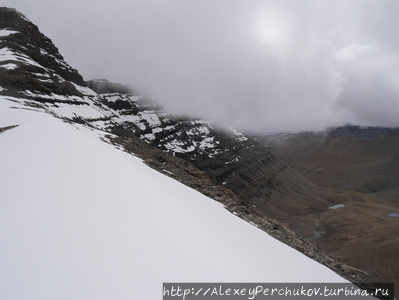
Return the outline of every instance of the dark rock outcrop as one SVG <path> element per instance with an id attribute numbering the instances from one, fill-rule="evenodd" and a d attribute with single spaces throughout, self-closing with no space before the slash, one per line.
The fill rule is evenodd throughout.
<path id="1" fill-rule="evenodd" d="M 39 31 L 38 27 L 31 22 L 22 14 L 13 9 L 2 7 L 0 9 L 0 29 L 5 29 L 13 32 L 9 35 L 0 37 L 0 47 L 6 49 L 16 58 L 9 61 L 3 61 L 2 64 L 11 63 L 16 66 L 12 68 L 0 68 L 0 74 L 2 78 L 2 85 L 11 90 L 22 90 L 37 91 L 41 93 L 48 94 L 52 93 L 64 95 L 82 95 L 75 87 L 72 83 L 85 86 L 85 82 L 80 74 L 66 63 L 56 47 L 49 38 L 45 36 Z"/>
<path id="2" fill-rule="evenodd" d="M 99 94 L 113 93 L 117 93 L 124 94 L 132 93 L 132 90 L 128 87 L 119 83 L 117 83 L 111 82 L 105 79 L 94 79 L 92 80 L 86 81 L 86 85 L 94 91 Z"/>

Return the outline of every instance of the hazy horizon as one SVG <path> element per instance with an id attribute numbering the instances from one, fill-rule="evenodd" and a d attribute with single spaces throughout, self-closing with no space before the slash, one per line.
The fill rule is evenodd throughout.
<path id="1" fill-rule="evenodd" d="M 1 6 L 14 7 L 39 27 L 40 31 L 51 39 L 69 64 L 80 72 L 85 80 L 101 78 L 131 86 L 135 90 L 156 98 L 167 111 L 173 114 L 190 115 L 207 119 L 247 132 L 262 133 L 313 131 L 346 124 L 399 127 L 399 43 L 396 38 L 399 27 L 399 20 L 396 16 L 399 3 L 393 0 L 382 1 L 372 0 L 328 0 L 324 1 L 310 0 L 299 1 L 285 0 L 260 1 L 218 0 L 151 0 L 79 1 L 57 2 L 46 0 L 33 2 L 28 0 L 0 1 Z"/>

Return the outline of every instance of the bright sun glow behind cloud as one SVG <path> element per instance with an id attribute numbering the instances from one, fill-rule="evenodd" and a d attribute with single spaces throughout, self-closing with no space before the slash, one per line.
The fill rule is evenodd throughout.
<path id="1" fill-rule="evenodd" d="M 276 10 L 272 8 L 265 8 L 260 11 L 257 15 L 255 19 L 254 30 L 257 40 L 263 45 L 275 48 L 282 46 L 286 42 L 288 34 L 289 28 L 288 20 L 281 14 Z"/>

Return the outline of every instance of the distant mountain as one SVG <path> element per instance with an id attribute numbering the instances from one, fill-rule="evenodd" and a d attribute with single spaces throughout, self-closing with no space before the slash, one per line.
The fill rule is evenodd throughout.
<path id="1" fill-rule="evenodd" d="M 347 124 L 349 125 L 343 126 L 330 128 L 325 131 L 327 137 L 332 138 L 344 137 L 363 138 L 370 138 L 377 137 L 388 134 L 399 133 L 399 127 L 393 128 L 388 127 L 366 126 L 362 126 Z"/>
<path id="2" fill-rule="evenodd" d="M 358 268 L 369 267 L 362 264 L 351 267 L 344 264 L 352 262 L 350 255 L 342 263 L 305 239 L 312 239 L 314 243 L 324 244 L 324 240 L 317 239 L 330 225 L 327 220 L 333 212 L 329 207 L 342 203 L 364 203 L 363 195 L 356 195 L 318 186 L 281 160 L 266 147 L 255 139 L 233 129 L 220 128 L 207 121 L 170 115 L 165 111 L 157 100 L 142 95 L 134 94 L 130 88 L 103 79 L 85 82 L 78 72 L 66 63 L 50 39 L 46 37 L 22 14 L 12 9 L 0 8 L 0 100 L 9 103 L 15 103 L 16 107 L 37 112 L 45 112 L 74 126 L 100 132 L 103 140 L 140 157 L 157 170 L 225 204 L 229 210 L 324 264 L 352 280 L 371 280 Z M 380 275 L 381 281 L 391 279 Z M 6 127 L 20 124 L 6 124 L 0 127 Z M 156 183 L 150 187 L 157 188 Z"/>

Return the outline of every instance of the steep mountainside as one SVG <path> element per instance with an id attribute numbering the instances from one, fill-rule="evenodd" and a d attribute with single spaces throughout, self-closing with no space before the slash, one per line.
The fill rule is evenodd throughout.
<path id="1" fill-rule="evenodd" d="M 252 225 L 237 218 L 218 203 L 148 167 L 139 159 L 100 140 L 104 133 L 78 124 L 71 125 L 38 110 L 0 96 L 0 128 L 8 128 L 0 134 L 0 241 L 0 298 L 13 300 L 34 299 L 48 300 L 59 299 L 105 300 L 114 299 L 162 299 L 162 283 L 167 282 L 299 282 L 346 282 L 332 271 L 271 237 Z"/>
<path id="2" fill-rule="evenodd" d="M 0 47 L 0 97 L 5 101 L 16 103 L 16 108 L 21 109 L 20 103 L 27 109 L 48 113 L 69 123 L 103 132 L 103 139 L 120 147 L 126 151 L 140 155 L 151 165 L 166 174 L 220 201 L 233 203 L 231 210 L 253 222 L 263 229 L 269 228 L 288 243 L 346 276 L 360 280 L 363 273 L 358 270 L 346 267 L 335 259 L 325 255 L 321 249 L 314 247 L 302 238 L 313 238 L 321 233 L 331 223 L 324 224 L 325 216 L 331 216 L 330 206 L 341 203 L 350 203 L 359 204 L 366 201 L 360 196 L 319 187 L 278 158 L 262 144 L 233 129 L 222 129 L 207 121 L 173 116 L 165 112 L 156 100 L 132 93 L 129 88 L 102 80 L 84 82 L 79 73 L 67 64 L 51 41 L 39 32 L 38 28 L 22 15 L 14 10 L 1 8 Z M 389 281 L 390 277 L 379 275 L 381 280 Z M 203 188 L 207 184 L 212 188 Z M 364 268 L 364 264 L 355 267 Z M 197 181 L 196 177 L 203 179 Z"/>
<path id="3" fill-rule="evenodd" d="M 127 139 L 137 136 L 164 151 L 189 162 L 204 172 L 215 183 L 230 189 L 240 197 L 242 204 L 262 214 L 291 223 L 293 218 L 297 220 L 296 228 L 304 233 L 311 234 L 311 226 L 315 223 L 299 218 L 304 215 L 309 217 L 326 210 L 328 206 L 335 204 L 336 193 L 318 188 L 278 159 L 260 144 L 238 132 L 234 130 L 223 130 L 216 128 L 209 122 L 201 120 L 181 119 L 169 115 L 153 100 L 126 94 L 104 94 L 97 97 L 103 106 L 107 106 L 116 113 L 100 125 L 98 120 L 81 119 L 83 121 Z"/>
<path id="4" fill-rule="evenodd" d="M 0 93 L 4 95 L 23 97 L 28 105 L 39 106 L 44 110 L 66 120 L 85 124 L 94 128 L 106 131 L 128 139 L 136 136 L 159 149 L 188 161 L 201 170 L 215 183 L 230 189 L 239 196 L 243 205 L 256 211 L 261 214 L 288 222 L 297 230 L 305 235 L 312 235 L 317 215 L 328 209 L 328 206 L 338 203 L 336 193 L 318 188 L 278 159 L 260 144 L 234 130 L 215 128 L 213 124 L 206 121 L 175 117 L 167 114 L 155 100 L 130 93 L 111 92 L 107 91 L 126 91 L 120 86 L 102 81 L 92 81 L 88 84 L 98 90 L 108 92 L 103 94 L 98 94 L 86 87 L 80 75 L 64 61 L 51 41 L 40 33 L 37 28 L 18 12 L 6 10 L 3 25 L 3 33 L 1 38 L 2 54 L 2 83 L 3 89 Z"/>

